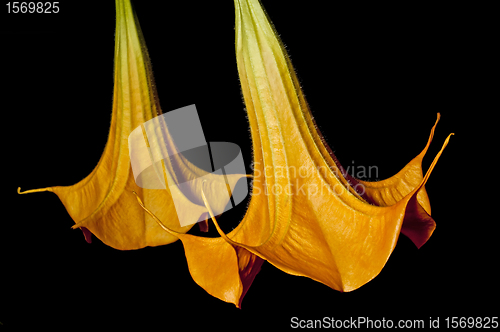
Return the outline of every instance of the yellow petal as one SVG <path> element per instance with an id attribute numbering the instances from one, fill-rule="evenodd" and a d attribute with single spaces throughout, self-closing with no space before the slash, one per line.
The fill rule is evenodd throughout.
<path id="1" fill-rule="evenodd" d="M 142 247 L 163 245 L 175 241 L 179 238 L 165 231 L 137 204 L 133 191 L 137 192 L 148 208 L 164 221 L 169 228 L 180 233 L 186 233 L 193 225 L 181 226 L 172 198 L 172 194 L 192 208 L 186 209 L 182 212 L 193 215 L 202 213 L 203 207 L 200 198 L 197 203 L 189 201 L 182 192 L 166 190 L 144 189 L 137 186 L 134 180 L 129 153 L 128 139 L 131 131 L 152 119 L 160 119 L 161 111 L 158 100 L 149 59 L 138 21 L 128 0 L 116 0 L 116 26 L 113 109 L 109 136 L 105 149 L 97 166 L 85 179 L 72 186 L 59 186 L 25 191 L 24 193 L 47 191 L 56 193 L 75 222 L 74 228 L 82 227 L 87 238 L 86 228 L 108 245 L 118 249 L 137 249 Z M 175 154 L 175 158 L 163 164 L 170 183 L 179 183 L 179 175 L 184 180 L 192 180 L 193 190 L 198 192 L 202 181 L 195 179 L 207 173 L 193 165 L 180 154 Z M 221 192 L 221 188 L 227 193 L 226 181 L 208 181 L 213 187 L 211 192 Z M 175 145 L 170 140 L 169 132 L 160 133 L 162 140 L 169 143 L 168 148 L 176 153 Z M 238 180 L 245 175 L 228 175 L 227 185 L 232 189 Z M 206 178 L 213 179 L 216 175 L 208 174 Z M 219 199 L 221 205 L 227 203 Z M 180 171 L 174 173 L 174 168 Z"/>
<path id="2" fill-rule="evenodd" d="M 432 129 L 427 143 L 423 150 L 400 171 L 392 177 L 381 181 L 373 182 L 359 180 L 351 176 L 347 173 L 343 172 L 350 184 L 354 186 L 362 186 L 362 197 L 369 203 L 379 206 L 390 206 L 396 204 L 418 186 L 420 185 L 423 179 L 422 160 L 428 149 L 433 138 L 435 129 L 440 118 L 440 114 L 438 113 L 437 119 Z M 419 249 L 431 236 L 436 226 L 434 220 L 430 217 L 431 211 L 430 202 L 424 186 L 418 191 L 415 202 L 416 206 L 414 208 L 419 210 L 422 209 L 427 216 L 422 215 L 418 218 L 414 218 L 409 215 L 406 216 L 402 226 L 401 232 L 410 238 Z M 341 167 L 336 157 L 335 162 Z"/>
<path id="3" fill-rule="evenodd" d="M 409 224 L 421 222 L 428 225 L 430 216 L 416 202 L 418 192 L 422 189 L 442 150 L 430 167 L 425 177 L 402 197 L 389 206 L 376 206 L 369 203 L 351 187 L 320 138 L 312 119 L 289 59 L 265 13 L 257 0 L 235 0 L 236 12 L 236 52 L 240 79 L 252 133 L 255 168 L 253 194 L 246 216 L 237 228 L 227 236 L 227 240 L 246 249 L 259 256 L 286 272 L 309 277 L 340 291 L 348 291 L 358 288 L 376 276 L 382 269 L 395 246 L 404 220 L 409 220 Z"/>

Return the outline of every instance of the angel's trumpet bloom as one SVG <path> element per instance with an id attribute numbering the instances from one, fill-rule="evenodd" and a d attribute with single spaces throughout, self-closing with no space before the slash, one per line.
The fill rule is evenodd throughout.
<path id="1" fill-rule="evenodd" d="M 181 226 L 172 198 L 172 193 L 179 200 L 190 206 L 183 213 L 193 215 L 196 220 L 205 209 L 198 189 L 198 204 L 191 202 L 178 190 L 173 193 L 169 190 L 145 189 L 136 185 L 132 171 L 129 153 L 129 136 L 134 129 L 141 127 L 145 122 L 164 119 L 159 104 L 149 58 L 138 20 L 133 11 L 129 0 L 116 0 L 116 28 L 113 107 L 110 131 L 106 147 L 96 168 L 83 180 L 72 186 L 59 186 L 25 191 L 24 193 L 47 191 L 56 193 L 75 222 L 74 228 L 81 228 L 89 242 L 91 232 L 106 244 L 114 248 L 127 250 L 167 244 L 179 239 L 166 232 L 137 204 L 133 191 L 137 192 L 148 207 L 172 229 L 183 234 L 191 228 L 192 224 Z M 156 142 L 164 142 L 174 157 L 163 163 L 164 168 L 172 183 L 178 181 L 180 176 L 184 180 L 192 180 L 188 184 L 194 188 L 200 188 L 203 176 L 210 178 L 216 177 L 193 165 L 177 151 L 166 128 L 155 137 L 149 137 Z M 247 175 L 226 175 L 228 186 L 232 189 L 239 178 Z M 226 181 L 212 181 L 212 185 L 218 186 L 225 190 L 227 199 Z M 228 203 L 218 199 L 221 205 Z M 184 216 L 188 220 L 192 218 Z"/>
<path id="2" fill-rule="evenodd" d="M 434 222 L 429 215 L 430 207 L 424 185 L 443 150 L 439 152 L 426 174 L 422 177 L 421 160 L 429 145 L 434 129 L 425 149 L 400 172 L 390 179 L 376 183 L 358 182 L 368 188 L 362 197 L 343 174 L 334 156 L 324 143 L 314 123 L 290 61 L 275 31 L 258 0 L 235 0 L 236 12 L 236 50 L 238 69 L 252 133 L 255 169 L 253 195 L 248 211 L 240 226 L 227 236 L 230 243 L 243 247 L 286 272 L 311 278 L 340 291 L 351 291 L 365 284 L 380 272 L 394 248 L 402 228 L 419 247 L 428 239 L 434 228 Z M 268 195 L 256 195 L 259 189 Z M 284 189 L 277 193 L 276 187 Z M 442 147 L 448 143 L 449 136 Z"/>

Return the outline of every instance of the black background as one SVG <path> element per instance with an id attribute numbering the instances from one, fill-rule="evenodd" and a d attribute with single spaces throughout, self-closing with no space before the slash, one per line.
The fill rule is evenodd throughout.
<path id="1" fill-rule="evenodd" d="M 323 2 L 263 1 L 289 53 L 320 129 L 343 165 L 378 166 L 378 174 L 368 180 L 384 179 L 396 173 L 423 149 L 438 112 L 443 115 L 424 163 L 425 171 L 449 133 L 455 132 L 431 176 L 427 187 L 437 228 L 430 240 L 419 250 L 402 235 L 384 270 L 372 281 L 351 293 L 340 293 L 310 279 L 291 276 L 265 263 L 243 301 L 242 310 L 215 298 L 196 285 L 189 274 L 181 243 L 132 251 L 114 250 L 93 237 L 93 244 L 87 244 L 79 230 L 69 229 L 74 223 L 54 193 L 16 195 L 18 185 L 23 190 L 76 183 L 92 171 L 98 161 L 107 139 L 112 105 L 115 14 L 113 1 L 93 3 L 62 1 L 59 14 L 8 14 L 3 6 L 1 36 L 3 143 L 3 176 L 7 178 L 0 235 L 1 244 L 0 327 L 90 327 L 126 325 L 155 326 L 165 331 L 180 322 L 186 328 L 224 327 L 234 329 L 253 327 L 288 329 L 291 317 L 306 319 L 363 317 L 393 319 L 424 319 L 440 317 L 442 327 L 446 316 L 497 316 L 498 288 L 496 278 L 497 253 L 491 228 L 493 218 L 472 217 L 478 206 L 469 199 L 479 194 L 482 182 L 466 178 L 475 172 L 468 166 L 466 129 L 477 98 L 470 93 L 477 70 L 473 49 L 481 46 L 477 35 L 476 13 L 466 8 L 407 5 L 390 6 L 355 4 L 349 6 Z M 196 103 L 207 141 L 228 141 L 240 144 L 248 167 L 251 159 L 251 142 L 239 85 L 234 48 L 234 5 L 229 1 L 168 2 L 164 4 L 143 1 L 135 5 L 149 51 L 163 112 Z M 241 219 L 245 211 L 245 203 L 223 217 L 229 222 Z"/>

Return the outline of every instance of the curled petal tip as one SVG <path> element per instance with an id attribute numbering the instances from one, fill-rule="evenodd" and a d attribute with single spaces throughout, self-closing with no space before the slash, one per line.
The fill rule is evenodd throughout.
<path id="1" fill-rule="evenodd" d="M 52 192 L 53 191 L 51 187 L 38 189 L 27 190 L 23 192 L 21 192 L 21 188 L 19 187 L 18 186 L 17 193 L 20 194 L 25 194 L 37 192 L 43 192 L 48 191 Z"/>
<path id="2" fill-rule="evenodd" d="M 441 115 L 438 111 L 436 121 L 435 120 L 435 125 L 440 121 Z"/>

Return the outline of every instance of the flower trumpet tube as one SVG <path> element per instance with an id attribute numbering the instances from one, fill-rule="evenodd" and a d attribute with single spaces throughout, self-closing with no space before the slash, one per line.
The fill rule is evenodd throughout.
<path id="1" fill-rule="evenodd" d="M 381 271 L 395 247 L 400 231 L 406 227 L 406 232 L 419 247 L 429 238 L 435 226 L 430 214 L 430 205 L 424 189 L 424 185 L 448 141 L 449 136 L 425 175 L 421 172 L 421 161 L 430 143 L 435 127 L 432 128 L 430 139 L 424 150 L 398 174 L 385 181 L 369 183 L 345 177 L 343 170 L 316 127 L 289 58 L 274 28 L 258 0 L 235 0 L 236 26 L 236 51 L 238 70 L 252 134 L 254 161 L 259 169 L 258 176 L 254 176 L 254 192 L 260 189 L 268 195 L 253 195 L 248 211 L 239 227 L 226 236 L 233 245 L 240 245 L 284 271 L 291 274 L 309 277 L 340 291 L 350 291 L 358 288 L 372 279 Z M 293 195 L 273 193 L 272 188 L 277 185 L 282 188 L 297 186 L 306 190 Z M 361 195 L 352 187 L 356 181 L 367 186 L 368 190 Z M 306 169 L 306 176 L 281 170 Z M 309 190 L 321 187 L 325 190 Z"/>
<path id="2" fill-rule="evenodd" d="M 117 249 L 127 250 L 168 244 L 179 239 L 164 230 L 137 204 L 133 191 L 137 193 L 152 212 L 164 221 L 168 227 L 180 233 L 186 233 L 193 225 L 181 226 L 172 196 L 190 206 L 183 211 L 187 219 L 197 218 L 205 209 L 200 194 L 201 180 L 195 180 L 203 176 L 212 179 L 218 177 L 228 181 L 211 181 L 215 189 L 221 188 L 227 192 L 226 183 L 231 189 L 244 174 L 233 174 L 225 176 L 209 174 L 191 163 L 178 152 L 165 124 L 161 127 L 165 129 L 151 137 L 156 142 L 163 142 L 161 148 L 168 149 L 173 157 L 162 162 L 164 174 L 171 184 L 194 179 L 190 184 L 197 193 L 198 199 L 194 194 L 191 202 L 181 191 L 167 188 L 163 190 L 141 188 L 136 183 L 132 173 L 128 139 L 132 131 L 151 121 L 161 123 L 163 119 L 154 81 L 149 57 L 139 23 L 129 0 L 116 0 L 116 24 L 114 64 L 114 88 L 111 124 L 107 142 L 100 160 L 94 170 L 83 180 L 73 186 L 57 186 L 25 191 L 20 194 L 47 191 L 56 193 L 75 222 L 74 228 L 81 228 L 88 242 L 92 233 L 106 244 Z"/>

